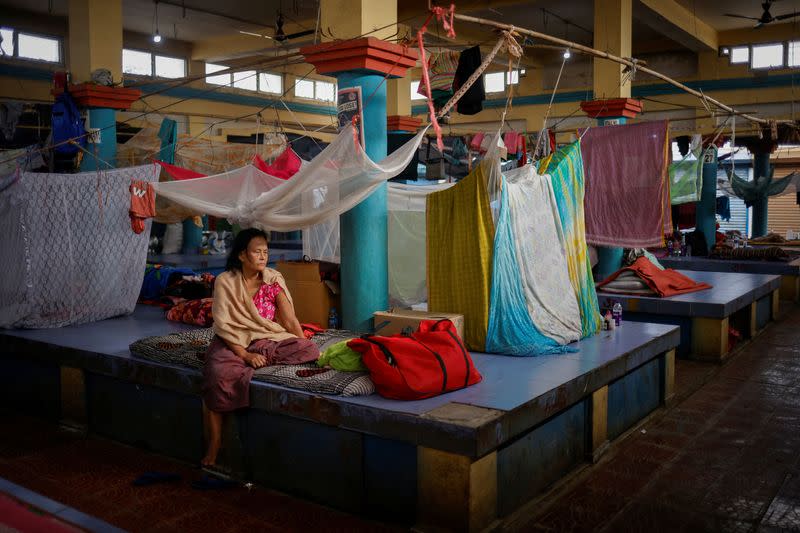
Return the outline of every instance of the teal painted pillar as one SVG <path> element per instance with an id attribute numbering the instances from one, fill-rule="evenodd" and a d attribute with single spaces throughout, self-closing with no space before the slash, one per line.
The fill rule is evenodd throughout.
<path id="1" fill-rule="evenodd" d="M 361 332 L 371 331 L 373 324 L 373 312 L 388 309 L 388 265 L 387 186 L 383 183 L 373 194 L 349 211 L 340 216 L 342 326 L 346 329 Z M 387 156 L 386 95 L 385 75 L 369 71 L 337 73 L 338 89 L 361 87 L 362 95 L 365 149 L 368 156 L 374 161 L 380 161 Z"/>
<path id="2" fill-rule="evenodd" d="M 94 136 L 89 136 L 89 141 L 97 140 L 100 142 L 88 142 L 84 148 L 89 153 L 83 152 L 83 157 L 81 161 L 80 170 L 84 172 L 114 168 L 116 164 L 117 143 L 116 136 L 116 110 L 108 108 L 87 108 L 88 115 L 87 126 L 88 131 L 99 130 Z"/>
<path id="3" fill-rule="evenodd" d="M 752 205 L 753 212 L 753 222 L 752 237 L 760 237 L 767 234 L 768 224 L 768 197 L 765 191 L 762 197 L 758 198 Z M 753 177 L 754 181 L 761 177 L 770 178 L 770 152 L 757 152 L 753 154 Z"/>
<path id="4" fill-rule="evenodd" d="M 696 228 L 703 233 L 709 252 L 716 242 L 716 198 L 718 165 L 717 152 L 717 148 L 713 145 L 703 149 L 702 183 L 701 200 L 697 203 L 696 214 Z"/>
<path id="5" fill-rule="evenodd" d="M 620 269 L 622 265 L 623 255 L 623 249 L 619 247 L 598 247 L 598 264 L 597 268 L 599 281 L 605 279 L 610 275 Z M 603 117 L 597 119 L 599 126 L 612 125 L 621 125 L 627 122 L 627 117 Z"/>

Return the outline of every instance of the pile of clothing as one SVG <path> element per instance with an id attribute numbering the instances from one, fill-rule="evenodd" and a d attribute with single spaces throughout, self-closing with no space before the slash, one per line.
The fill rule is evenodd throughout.
<path id="1" fill-rule="evenodd" d="M 637 259 L 630 266 L 622 268 L 597 285 L 598 289 L 608 293 L 625 294 L 644 296 L 668 297 L 712 288 L 710 284 L 696 282 L 690 278 L 674 270 L 666 269 L 655 264 L 643 255 Z"/>

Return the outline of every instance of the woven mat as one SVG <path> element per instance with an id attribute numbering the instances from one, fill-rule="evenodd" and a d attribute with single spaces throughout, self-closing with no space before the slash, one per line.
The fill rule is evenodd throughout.
<path id="1" fill-rule="evenodd" d="M 314 393 L 348 396 L 367 395 L 375 392 L 374 385 L 367 372 L 346 372 L 330 369 L 322 369 L 313 363 L 297 365 L 274 365 L 257 369 L 252 379 L 286 387 L 299 389 Z M 130 344 L 130 351 L 134 356 L 151 361 L 201 370 L 203 366 L 203 356 L 207 350 L 214 335 L 212 328 L 205 328 L 161 336 L 147 337 Z M 358 336 L 351 332 L 343 330 L 328 330 L 313 336 L 311 340 L 323 351 L 332 344 Z"/>

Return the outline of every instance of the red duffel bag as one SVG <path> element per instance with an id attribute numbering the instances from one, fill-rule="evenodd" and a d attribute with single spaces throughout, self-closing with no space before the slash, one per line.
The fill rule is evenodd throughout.
<path id="1" fill-rule="evenodd" d="M 377 391 L 384 397 L 401 400 L 416 400 L 430 397 L 478 383 L 482 378 L 476 369 L 470 356 L 451 321 L 446 319 L 438 321 L 426 320 L 421 322 L 417 331 L 410 335 L 377 336 L 366 335 L 348 342 L 348 347 L 362 354 L 362 360 L 369 370 Z"/>

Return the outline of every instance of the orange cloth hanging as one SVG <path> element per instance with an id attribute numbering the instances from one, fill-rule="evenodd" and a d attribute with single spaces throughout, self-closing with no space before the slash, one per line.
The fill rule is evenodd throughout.
<path id="1" fill-rule="evenodd" d="M 129 188 L 131 200 L 129 214 L 131 221 L 131 227 L 136 234 L 142 233 L 145 228 L 144 220 L 156 216 L 155 205 L 155 192 L 151 184 L 140 180 L 132 180 Z"/>
<path id="2" fill-rule="evenodd" d="M 624 271 L 632 271 L 654 291 L 658 296 L 666 297 L 713 288 L 709 284 L 696 282 L 690 278 L 674 270 L 669 269 L 661 270 L 645 257 L 639 257 L 632 265 L 619 270 L 597 285 L 598 289 L 614 280 Z"/>

